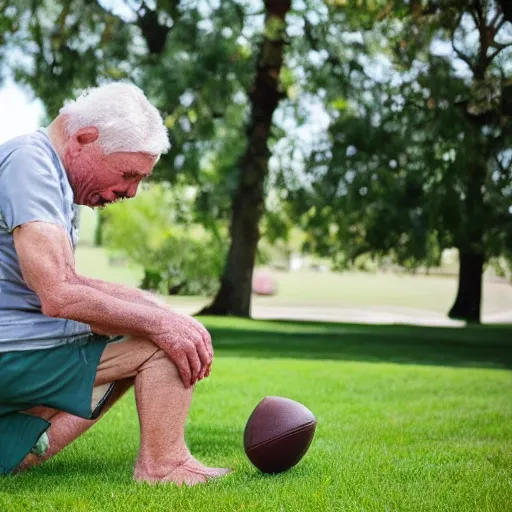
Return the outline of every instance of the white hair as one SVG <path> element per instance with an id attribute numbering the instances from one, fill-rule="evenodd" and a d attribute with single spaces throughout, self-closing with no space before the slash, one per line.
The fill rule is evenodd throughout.
<path id="1" fill-rule="evenodd" d="M 60 110 L 60 114 L 64 115 L 64 122 L 67 133 L 71 136 L 84 127 L 93 126 L 99 130 L 98 141 L 106 155 L 117 152 L 143 152 L 157 156 L 168 151 L 170 147 L 167 130 L 158 111 L 148 100 L 141 89 L 132 84 L 119 82 L 107 84 L 96 88 L 87 89 L 74 101 L 67 102 Z"/>

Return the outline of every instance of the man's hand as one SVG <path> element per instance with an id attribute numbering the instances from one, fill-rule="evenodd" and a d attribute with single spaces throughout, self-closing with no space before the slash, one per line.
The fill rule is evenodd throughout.
<path id="1" fill-rule="evenodd" d="M 169 331 L 162 334 L 150 336 L 150 340 L 158 346 L 167 354 L 177 367 L 185 387 L 189 387 L 210 374 L 213 357 L 213 348 L 210 334 L 202 324 L 193 318 L 189 316 L 176 313 L 171 313 Z"/>
<path id="2" fill-rule="evenodd" d="M 173 341 L 176 336 L 176 327 L 181 330 L 186 330 L 186 327 L 179 327 L 186 323 L 192 324 L 181 341 L 185 348 L 195 346 L 196 331 L 199 330 L 211 360 L 205 369 L 202 365 L 198 379 L 192 380 L 192 384 L 210 375 L 213 354 L 213 350 L 210 336 L 202 324 L 191 317 L 173 312 L 168 304 L 162 300 L 156 295 L 148 292 L 115 283 L 111 283 L 82 276 L 78 276 L 81 283 L 120 299 L 147 306 L 159 308 L 167 313 L 169 326 L 162 335 L 152 337 L 159 342 L 161 347 L 179 368 L 180 361 L 184 366 L 180 371 L 185 387 L 189 386 L 194 373 L 188 363 L 189 359 L 203 363 L 200 352 L 194 349 L 198 357 L 185 355 L 177 361 Z M 90 324 L 91 328 L 96 334 L 113 335 L 106 325 Z"/>

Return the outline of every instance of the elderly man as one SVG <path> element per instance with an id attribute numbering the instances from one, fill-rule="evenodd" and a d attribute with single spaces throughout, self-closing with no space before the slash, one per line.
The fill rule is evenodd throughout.
<path id="1" fill-rule="evenodd" d="M 36 465 L 56 454 L 90 427 L 129 387 L 134 386 L 141 433 L 140 447 L 134 473 L 135 480 L 193 485 L 226 474 L 229 470 L 205 467 L 192 457 L 185 444 L 184 429 L 195 383 L 209 375 L 213 356 L 211 339 L 206 329 L 193 318 L 175 313 L 150 295 L 138 290 L 78 275 L 75 269 L 74 250 L 77 240 L 77 205 L 100 207 L 122 198 L 135 197 L 140 181 L 149 176 L 160 155 L 169 148 L 166 129 L 159 114 L 137 86 L 116 83 L 89 90 L 75 101 L 65 105 L 47 129 L 13 139 L 0 146 L 0 474 L 7 474 Z"/>

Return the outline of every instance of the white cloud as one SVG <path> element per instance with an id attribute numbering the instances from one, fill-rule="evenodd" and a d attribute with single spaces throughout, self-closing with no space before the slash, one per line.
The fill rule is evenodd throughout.
<path id="1" fill-rule="evenodd" d="M 40 127 L 40 120 L 44 111 L 42 104 L 39 100 L 31 100 L 23 90 L 12 82 L 13 81 L 8 78 L 0 89 L 0 144 L 16 136 L 36 130 Z"/>

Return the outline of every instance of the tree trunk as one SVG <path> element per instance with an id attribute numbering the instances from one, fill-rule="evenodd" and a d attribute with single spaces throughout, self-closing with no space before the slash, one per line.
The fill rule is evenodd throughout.
<path id="1" fill-rule="evenodd" d="M 106 222 L 106 216 L 100 209 L 97 214 L 97 219 L 94 236 L 94 246 L 99 247 L 103 247 L 103 236 L 104 226 Z"/>
<path id="2" fill-rule="evenodd" d="M 449 318 L 463 320 L 473 323 L 480 323 L 482 287 L 482 277 L 484 261 L 484 253 L 480 252 L 468 250 L 459 250 L 459 258 L 460 262 L 459 275 L 459 282 L 456 300 L 449 313 Z"/>
<path id="3" fill-rule="evenodd" d="M 463 220 L 461 236 L 458 242 L 460 264 L 458 293 L 454 304 L 449 312 L 449 317 L 473 323 L 480 323 L 481 319 L 482 286 L 483 270 L 486 257 L 484 239 L 484 234 L 487 227 L 486 221 L 489 217 L 489 206 L 485 203 L 483 191 L 485 187 L 488 163 L 492 156 L 489 146 L 481 145 L 477 142 L 475 147 L 469 149 L 473 156 L 469 162 L 467 179 L 466 198 L 464 205 Z M 478 26 L 480 41 L 477 64 L 473 69 L 475 84 L 482 83 L 485 79 L 490 63 L 488 52 L 493 36 L 489 36 L 488 29 L 483 15 Z M 466 108 L 466 117 L 475 128 L 473 140 L 477 141 L 481 140 L 481 132 L 487 122 L 488 107 L 475 114 Z M 499 4 L 506 20 L 512 15 L 512 9 L 507 7 L 509 2 L 500 1 Z M 471 9 L 482 11 L 482 5 L 476 1 Z"/>
<path id="4" fill-rule="evenodd" d="M 484 235 L 487 214 L 483 194 L 483 188 L 486 176 L 486 163 L 485 159 L 478 161 L 475 156 L 476 162 L 467 168 L 467 177 L 466 198 L 464 202 L 464 210 L 461 215 L 462 219 L 461 231 L 458 245 L 459 253 L 459 282 L 458 291 L 455 301 L 448 315 L 450 318 L 462 320 L 473 323 L 480 323 L 483 267 L 485 262 Z"/>
<path id="5" fill-rule="evenodd" d="M 268 162 L 269 158 L 268 141 L 274 112 L 283 94 L 279 89 L 279 77 L 282 66 L 286 31 L 285 17 L 291 6 L 291 0 L 265 0 L 266 17 L 265 22 L 265 31 L 259 54 L 254 85 L 249 93 L 251 104 L 251 116 L 247 129 L 248 145 L 238 164 L 238 185 L 233 198 L 231 223 L 230 227 L 231 243 L 219 290 L 211 305 L 202 310 L 201 314 L 238 316 L 245 317 L 250 316 L 253 271 L 257 246 L 260 237 L 259 223 L 264 211 L 264 186 L 268 171 Z"/>

